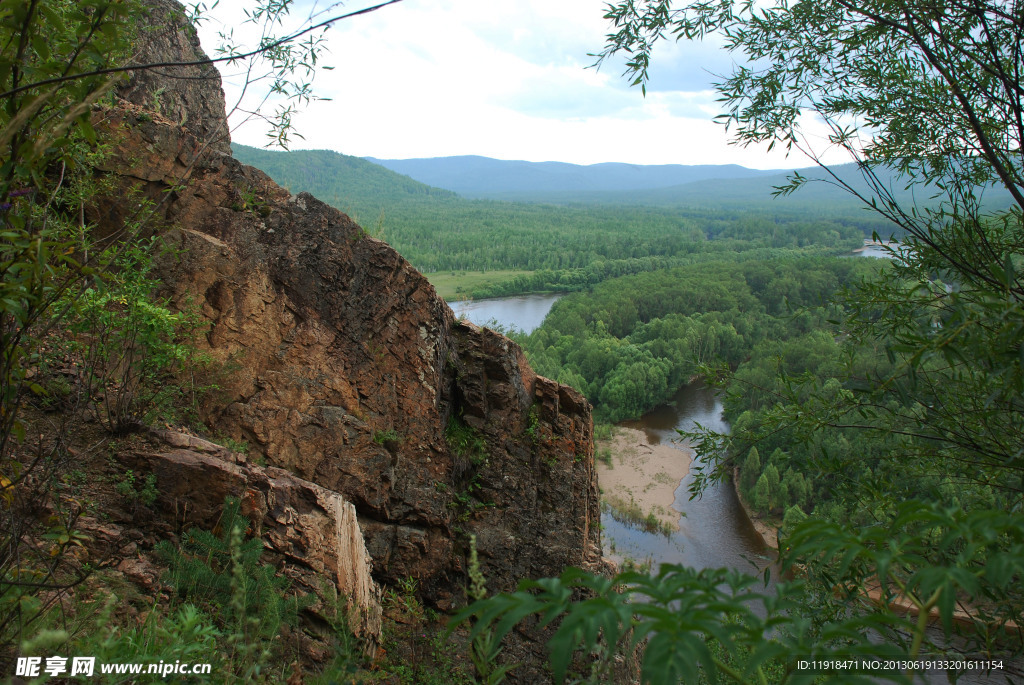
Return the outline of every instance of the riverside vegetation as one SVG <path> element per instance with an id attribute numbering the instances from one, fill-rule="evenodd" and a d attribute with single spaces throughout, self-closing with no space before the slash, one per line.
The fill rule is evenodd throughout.
<path id="1" fill-rule="evenodd" d="M 701 372 L 721 385 L 733 430 L 729 436 L 698 430 L 688 435 L 704 464 L 695 477 L 694 494 L 739 466 L 741 485 L 761 511 L 786 514 L 780 544 L 782 567 L 793 576 L 768 594 L 740 574 L 666 566 L 650 577 L 629 572 L 608 580 L 573 571 L 468 608 L 464 615 L 481 617 L 479 625 L 507 629 L 528 615 L 561 622 L 551 645 L 552 668 L 564 678 L 574 648 L 595 656 L 593 674 L 602 674 L 615 650 L 643 646 L 643 679 L 653 682 L 918 682 L 919 672 L 912 662 L 895 669 L 815 673 L 799 670 L 796 658 L 947 656 L 975 662 L 946 672 L 953 681 L 969 670 L 995 682 L 1020 679 L 1024 527 L 1022 523 L 1022 287 L 1020 273 L 1024 248 L 1024 139 L 1020 3 L 931 4 L 904 0 L 816 0 L 796 4 L 684 3 L 656 1 L 613 3 L 606 14 L 613 27 L 603 57 L 624 53 L 635 84 L 646 86 L 653 48 L 662 38 L 697 39 L 717 33 L 742 60 L 718 85 L 728 122 L 740 143 L 765 142 L 813 153 L 814 141 L 797 120 L 809 109 L 830 127 L 829 142 L 853 155 L 868 187 L 866 193 L 832 176 L 903 235 L 898 255 L 877 277 L 850 284 L 833 299 L 828 320 L 794 336 L 756 341 L 736 368 L 707 364 Z M 884 169 L 896 169 L 906 185 L 943 202 L 940 207 L 922 208 L 897 197 L 882 179 Z M 1011 196 L 1009 209 L 987 212 L 979 199 L 989 183 Z M 807 179 L 797 173 L 782 193 L 797 192 Z M 592 599 L 574 600 L 580 589 L 595 592 Z"/>
<path id="2" fill-rule="evenodd" d="M 377 672 L 356 676 L 369 662 L 349 628 L 350 609 L 343 598 L 317 612 L 324 620 L 314 638 L 324 650 L 317 672 L 301 671 L 309 626 L 299 617 L 311 602 L 263 559 L 264 545 L 230 500 L 216 530 L 189 529 L 178 540 L 154 540 L 147 530 L 158 494 L 153 476 L 124 466 L 123 453 L 152 448 L 143 430 L 155 424 L 209 432 L 198 420 L 200 404 L 220 399 L 218 384 L 233 370 L 197 352 L 195 341 L 207 332 L 195 310 L 174 308 L 160 295 L 152 264 L 177 258 L 160 240 L 149 238 L 160 229 L 157 207 L 182 186 L 154 198 L 141 187 L 127 190 L 103 173 L 120 139 L 108 124 L 118 106 L 113 94 L 151 10 L 184 13 L 176 4 L 112 0 L 0 0 L 0 371 L 0 680 L 23 682 L 14 667 L 18 656 L 89 655 L 101 663 L 210 664 L 209 682 L 351 682 L 354 678 L 398 682 L 468 682 L 463 669 L 450 658 L 437 618 L 422 614 L 392 630 L 384 644 L 417 645 L 410 633 L 431 633 L 433 659 L 426 665 L 402 658 L 404 646 L 378 658 Z M 284 92 L 290 90 L 289 78 L 308 56 L 292 42 L 280 46 L 270 58 Z M 119 520 L 138 525 L 126 549 L 104 549 Z M 251 14 L 253 21 L 273 28 L 288 4 L 264 3 Z M 116 235 L 102 234 L 98 219 L 113 210 L 124 222 Z M 135 121 L 145 123 L 163 116 L 157 92 Z M 110 562 L 144 560 L 143 571 L 130 579 Z M 388 596 L 387 607 L 410 606 L 416 599 L 411 594 Z M 136 682 L 134 675 L 99 675 L 106 682 Z M 274 134 L 287 136 L 287 109 Z"/>

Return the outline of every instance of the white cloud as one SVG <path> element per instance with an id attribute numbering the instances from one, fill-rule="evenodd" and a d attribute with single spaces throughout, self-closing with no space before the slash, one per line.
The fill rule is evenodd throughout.
<path id="1" fill-rule="evenodd" d="M 315 90 L 332 101 L 315 103 L 294 119 L 298 130 L 305 138 L 292 147 L 333 149 L 350 155 L 403 158 L 472 154 L 534 161 L 666 163 L 734 163 L 763 168 L 806 166 L 807 159 L 730 146 L 724 129 L 710 121 L 719 110 L 706 70 L 728 71 L 732 58 L 709 44 L 667 44 L 660 52 L 646 98 L 619 76 L 620 66 L 607 65 L 600 71 L 585 68 L 594 61 L 587 53 L 599 51 L 609 28 L 602 17 L 605 0 L 518 0 L 509 4 L 474 0 L 407 0 L 382 10 L 336 23 L 327 33 L 329 52 L 324 61 L 336 68 L 317 75 Z M 223 0 L 212 14 L 239 31 L 241 0 Z M 238 142 L 263 145 L 265 128 L 248 124 L 232 134 Z M 212 20 L 200 35 L 209 51 L 217 25 Z M 295 16 L 305 17 L 315 4 L 307 1 L 296 7 Z M 352 4 L 341 11 L 359 9 Z"/>

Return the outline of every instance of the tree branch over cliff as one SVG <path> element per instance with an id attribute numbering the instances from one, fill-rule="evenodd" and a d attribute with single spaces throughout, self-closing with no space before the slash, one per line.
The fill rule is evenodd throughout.
<path id="1" fill-rule="evenodd" d="M 161 68 L 206 66 L 221 63 L 230 63 L 258 56 L 290 43 L 321 28 L 328 28 L 335 22 L 371 13 L 404 0 L 388 0 L 376 5 L 336 16 L 307 27 L 248 52 L 203 60 L 158 62 L 99 69 L 81 73 L 67 74 L 20 85 L 0 93 L 0 99 L 5 99 L 32 89 L 61 84 L 89 77 L 117 74 Z"/>

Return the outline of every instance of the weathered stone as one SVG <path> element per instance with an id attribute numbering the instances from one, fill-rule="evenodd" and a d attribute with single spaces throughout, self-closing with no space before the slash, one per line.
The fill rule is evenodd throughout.
<path id="1" fill-rule="evenodd" d="M 458 322 L 427 280 L 385 243 L 370 237 L 347 216 L 307 194 L 291 195 L 261 173 L 204 144 L 220 123 L 191 92 L 166 89 L 160 94 L 163 116 L 139 115 L 138 104 L 109 112 L 105 120 L 118 147 L 106 170 L 156 199 L 162 237 L 176 251 L 156 267 L 172 304 L 197 309 L 210 326 L 199 346 L 222 366 L 221 394 L 202 408 L 203 420 L 223 434 L 250 444 L 250 454 L 278 468 L 262 469 L 197 453 L 193 444 L 161 453 L 152 466 L 174 497 L 166 506 L 218 512 L 225 493 L 254 488 L 251 511 L 262 511 L 261 532 L 288 569 L 300 563 L 335 575 L 339 569 L 317 558 L 322 542 L 283 534 L 302 511 L 319 511 L 317 521 L 328 522 L 335 509 L 285 483 L 286 471 L 354 505 L 377 580 L 385 584 L 415 577 L 423 600 L 445 610 L 463 604 L 469 534 L 476 534 L 483 571 L 492 590 L 512 589 L 521 578 L 557 575 L 567 566 L 595 567 L 599 562 L 599 511 L 589 404 L 578 392 L 534 374 L 518 346 L 495 332 Z M 458 455 L 447 445 L 446 430 L 452 421 L 468 425 L 485 444 L 484 454 Z M 115 236 L 120 218 L 116 211 L 104 215 L 101 230 Z M 133 103 L 147 103 L 145 82 L 138 79 L 130 93 Z M 169 50 L 189 47 L 171 39 Z M 182 123 L 173 112 L 189 113 Z"/>
<path id="2" fill-rule="evenodd" d="M 266 554 L 299 589 L 316 595 L 329 604 L 334 604 L 333 596 L 324 596 L 331 585 L 340 596 L 351 598 L 358 610 L 359 620 L 353 627 L 356 633 L 365 638 L 372 651 L 379 642 L 381 623 L 380 591 L 371 577 L 370 558 L 366 550 L 354 507 L 340 495 L 277 468 L 265 468 L 252 464 L 236 464 L 217 456 L 188 449 L 174 449 L 169 451 L 137 452 L 131 456 L 139 470 L 156 475 L 159 498 L 153 510 L 167 518 L 179 529 L 195 526 L 213 530 L 217 525 L 227 496 L 237 497 L 241 503 L 241 513 L 250 520 L 250 533 L 261 538 L 266 546 Z M 191 437 L 165 432 L 170 442 L 188 442 Z"/>
<path id="3" fill-rule="evenodd" d="M 230 137 L 225 114 L 225 103 L 219 72 L 212 64 L 198 66 L 163 66 L 153 69 L 141 69 L 130 72 L 129 80 L 118 88 L 118 96 L 129 102 L 161 115 L 170 123 L 185 127 L 210 151 L 230 155 Z M 144 10 L 149 16 L 140 21 L 131 64 L 142 65 L 158 63 L 203 61 L 207 59 L 195 31 L 185 19 L 185 8 L 173 0 L 147 0 Z"/>

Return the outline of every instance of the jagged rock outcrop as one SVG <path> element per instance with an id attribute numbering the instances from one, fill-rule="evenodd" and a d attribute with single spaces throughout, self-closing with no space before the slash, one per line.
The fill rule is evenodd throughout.
<path id="1" fill-rule="evenodd" d="M 185 20 L 185 8 L 174 0 L 147 0 L 143 8 L 144 16 L 140 24 L 129 65 L 158 64 L 162 66 L 131 71 L 127 82 L 118 87 L 119 98 L 148 110 L 158 112 L 169 122 L 186 127 L 212 154 L 230 154 L 230 136 L 225 115 L 225 101 L 219 73 L 213 65 L 171 66 L 167 62 L 182 63 L 200 62 L 208 60 L 195 31 Z"/>
<path id="2" fill-rule="evenodd" d="M 380 590 L 372 579 L 370 558 L 366 550 L 354 507 L 338 494 L 280 469 L 252 464 L 246 457 L 204 440 L 172 431 L 156 431 L 155 436 L 167 444 L 168 449 L 139 451 L 121 457 L 131 459 L 141 472 L 154 474 L 159 495 L 157 506 L 166 513 L 174 512 L 173 526 L 178 530 L 194 526 L 213 531 L 218 524 L 226 497 L 232 496 L 240 500 L 240 513 L 249 520 L 252 534 L 261 537 L 278 572 L 289 578 L 294 586 L 331 604 L 335 596 L 348 598 L 353 619 L 349 624 L 355 634 L 363 638 L 369 654 L 373 655 L 380 640 L 382 612 Z"/>
<path id="3" fill-rule="evenodd" d="M 206 422 L 221 432 L 249 443 L 252 456 L 337 494 L 354 505 L 378 581 L 389 583 L 409 577 L 417 579 L 423 599 L 444 610 L 463 602 L 468 535 L 475 534 L 483 569 L 494 589 L 511 589 L 520 578 L 559 574 L 566 566 L 587 566 L 599 562 L 599 512 L 589 405 L 578 392 L 534 374 L 517 345 L 498 334 L 457 320 L 426 279 L 388 245 L 371 237 L 345 215 L 307 194 L 291 195 L 259 171 L 241 164 L 204 140 L 220 128 L 205 112 L 192 111 L 195 98 L 206 104 L 224 101 L 217 81 L 188 81 L 180 103 L 188 117 L 167 116 L 178 104 L 145 111 L 147 99 L 134 89 L 131 104 L 107 112 L 106 125 L 118 147 L 106 169 L 155 198 L 165 241 L 177 250 L 159 266 L 166 294 L 179 308 L 196 307 L 210 326 L 201 344 L 223 368 L 221 397 L 204 408 Z M 452 430 L 470 436 L 476 446 L 469 455 L 452 448 Z M 155 49 L 194 49 L 192 41 L 151 42 Z M 161 103 L 178 95 L 172 80 L 160 92 Z M 162 53 L 138 57 L 152 62 L 180 57 Z"/>
<path id="4" fill-rule="evenodd" d="M 211 325 L 205 341 L 209 351 L 230 371 L 220 382 L 231 399 L 208 409 L 207 423 L 249 445 L 270 463 L 339 493 L 356 506 L 378 578 L 386 582 L 412 577 L 437 605 L 444 609 L 461 600 L 467 534 L 476 533 L 486 573 L 505 589 L 522 577 L 557 574 L 567 565 L 586 565 L 597 553 L 598 500 L 593 467 L 589 406 L 575 391 L 534 375 L 516 345 L 500 335 L 457 321 L 426 280 L 387 245 L 368 236 L 346 216 L 305 194 L 292 198 L 257 171 L 224 158 L 214 168 L 196 166 L 186 187 L 166 209 L 166 219 L 178 227 L 165 235 L 180 258 L 163 269 L 167 292 L 180 307 L 198 306 Z M 452 452 L 445 435 L 449 424 L 463 422 L 484 441 L 486 457 L 469 464 Z M 259 211 L 237 208 L 237 188 L 259 199 Z"/>

